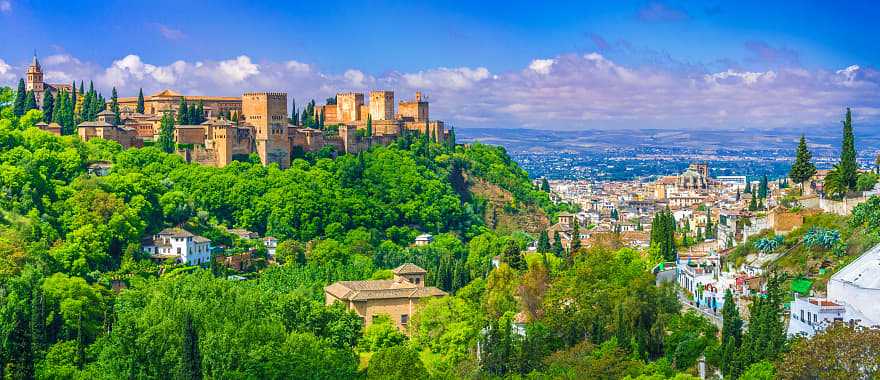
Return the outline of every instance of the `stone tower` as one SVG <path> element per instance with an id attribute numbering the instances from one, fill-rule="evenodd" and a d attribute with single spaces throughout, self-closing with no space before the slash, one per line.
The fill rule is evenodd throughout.
<path id="1" fill-rule="evenodd" d="M 216 159 L 216 166 L 221 168 L 226 166 L 232 162 L 233 148 L 233 143 L 236 137 L 235 135 L 237 132 L 236 127 L 230 123 L 224 122 L 225 123 L 215 125 L 213 128 L 214 146 Z"/>
<path id="2" fill-rule="evenodd" d="M 370 91 L 369 112 L 370 116 L 373 121 L 384 120 L 394 120 L 394 93 L 391 91 Z"/>
<path id="3" fill-rule="evenodd" d="M 242 97 L 242 112 L 245 122 L 253 126 L 255 131 L 256 150 L 263 164 L 278 163 L 280 167 L 287 168 L 290 164 L 290 143 L 287 125 L 287 93 L 280 93 L 262 92 L 260 93 L 245 93 Z"/>
<path id="4" fill-rule="evenodd" d="M 43 75 L 40 64 L 36 55 L 34 54 L 31 65 L 28 68 L 26 74 L 26 91 L 33 91 L 36 96 L 38 92 L 41 95 L 45 88 L 43 80 Z M 41 100 L 41 97 L 37 97 L 38 100 Z"/>
<path id="5" fill-rule="evenodd" d="M 347 92 L 349 93 L 341 93 L 337 94 L 337 117 L 340 123 L 352 123 L 360 120 L 360 109 L 364 104 L 364 97 L 363 93 Z"/>

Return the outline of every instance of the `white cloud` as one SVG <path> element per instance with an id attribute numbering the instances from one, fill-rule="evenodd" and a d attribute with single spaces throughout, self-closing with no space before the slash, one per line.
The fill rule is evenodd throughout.
<path id="1" fill-rule="evenodd" d="M 11 65 L 7 64 L 4 60 L 0 59 L 0 81 L 5 82 L 14 80 L 15 74 Z"/>
<path id="2" fill-rule="evenodd" d="M 303 63 L 293 60 L 285 62 L 285 67 L 291 71 L 301 73 L 305 73 L 310 72 L 311 68 L 309 64 Z"/>
<path id="3" fill-rule="evenodd" d="M 773 81 L 777 76 L 775 72 L 771 70 L 766 72 L 742 72 L 729 69 L 723 72 L 713 73 L 705 76 L 705 80 L 714 84 L 736 84 L 740 82 L 744 83 L 748 85 L 754 84 L 760 81 L 766 82 Z"/>
<path id="4" fill-rule="evenodd" d="M 418 73 L 404 74 L 402 76 L 405 82 L 409 87 L 425 89 L 454 89 L 458 90 L 470 88 L 477 82 L 485 80 L 490 77 L 490 72 L 485 67 L 479 67 L 474 69 L 465 67 L 451 69 L 442 67 L 435 69 L 420 71 Z"/>
<path id="5" fill-rule="evenodd" d="M 362 71 L 353 69 L 345 70 L 344 78 L 348 80 L 351 85 L 355 87 L 363 87 L 364 85 L 365 76 Z"/>
<path id="6" fill-rule="evenodd" d="M 545 75 L 549 74 L 552 67 L 556 60 L 552 59 L 534 59 L 529 65 L 529 69 L 539 74 Z"/>
<path id="7" fill-rule="evenodd" d="M 249 57 L 243 55 L 233 59 L 220 62 L 218 68 L 220 73 L 234 82 L 240 82 L 251 76 L 259 74 L 259 65 L 252 63 Z"/>

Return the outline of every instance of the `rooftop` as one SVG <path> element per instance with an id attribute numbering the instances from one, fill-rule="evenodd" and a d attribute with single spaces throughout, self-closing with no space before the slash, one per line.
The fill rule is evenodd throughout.
<path id="1" fill-rule="evenodd" d="M 392 272 L 397 275 L 418 274 L 426 274 L 427 271 L 420 267 L 414 264 L 410 263 L 405 263 L 396 268 Z"/>

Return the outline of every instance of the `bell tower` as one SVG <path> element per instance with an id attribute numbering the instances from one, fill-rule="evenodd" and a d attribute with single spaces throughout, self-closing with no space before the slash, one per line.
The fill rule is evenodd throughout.
<path id="1" fill-rule="evenodd" d="M 34 54 L 31 65 L 28 68 L 26 74 L 26 91 L 33 91 L 35 94 L 44 92 L 43 74 L 37 57 L 35 51 Z"/>

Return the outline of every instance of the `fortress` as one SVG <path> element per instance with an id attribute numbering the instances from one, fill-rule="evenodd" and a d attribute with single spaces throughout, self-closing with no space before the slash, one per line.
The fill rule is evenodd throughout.
<path id="1" fill-rule="evenodd" d="M 238 97 L 204 96 L 187 96 L 168 89 L 145 97 L 143 113 L 137 112 L 138 97 L 118 98 L 119 120 L 109 111 L 100 112 L 98 120 L 81 122 L 77 127 L 77 133 L 82 139 L 101 138 L 117 141 L 125 148 L 147 146 L 158 139 L 163 113 L 177 114 L 182 99 L 189 107 L 201 106 L 205 122 L 195 125 L 175 125 L 173 135 L 179 154 L 189 161 L 222 168 L 235 160 L 245 160 L 254 152 L 265 166 L 274 162 L 282 168 L 289 167 L 293 156 L 330 147 L 337 153 L 359 153 L 374 145 L 387 145 L 403 133 L 410 131 L 425 134 L 438 142 L 445 141 L 449 134 L 442 121 L 429 120 L 429 105 L 420 92 L 416 92 L 414 100 L 399 102 L 395 113 L 394 91 L 370 91 L 367 105 L 363 93 L 351 92 L 337 93 L 335 104 L 315 105 L 315 116 L 323 118 L 324 130 L 290 124 L 287 94 L 279 92 L 247 92 Z M 57 85 L 43 83 L 42 71 L 36 56 L 27 71 L 27 91 L 33 91 L 41 102 L 43 91 L 70 90 L 71 85 Z M 57 125 L 42 123 L 37 127 L 60 135 Z"/>

